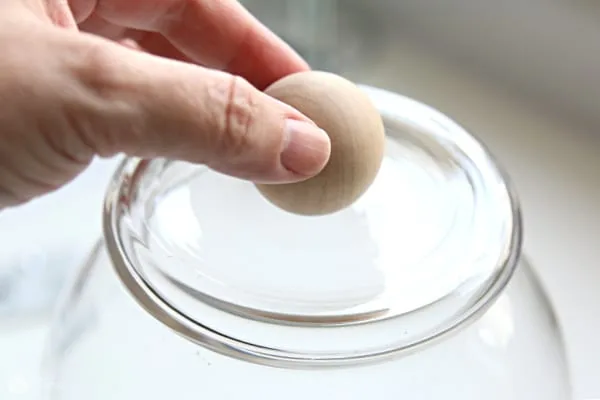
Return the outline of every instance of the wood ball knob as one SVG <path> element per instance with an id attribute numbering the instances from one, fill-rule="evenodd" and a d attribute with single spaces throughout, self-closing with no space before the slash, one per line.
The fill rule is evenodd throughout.
<path id="1" fill-rule="evenodd" d="M 331 144 L 331 153 L 329 161 L 319 174 L 301 182 L 285 184 L 255 184 L 259 191 L 266 199 L 276 206 L 291 213 L 302 215 L 323 215 L 336 212 L 350 206 L 370 187 L 378 172 L 383 158 L 385 146 L 385 132 L 381 116 L 366 94 L 351 82 L 337 75 L 325 72 L 311 71 L 289 75 L 274 83 L 265 90 L 267 94 L 295 108 L 311 119 L 330 136 Z"/>

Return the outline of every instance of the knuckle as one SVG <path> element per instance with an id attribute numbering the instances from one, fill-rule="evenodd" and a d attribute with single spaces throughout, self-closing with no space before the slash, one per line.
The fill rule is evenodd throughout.
<path id="1" fill-rule="evenodd" d="M 124 75 L 130 76 L 129 71 L 123 68 L 123 64 L 118 54 L 115 54 L 115 47 L 106 45 L 102 42 L 86 41 L 83 45 L 79 44 L 77 55 L 69 65 L 70 70 L 77 83 L 77 90 L 64 101 L 63 115 L 67 126 L 78 134 L 81 149 L 92 150 L 101 157 L 110 157 L 122 151 L 130 151 L 131 143 L 137 143 L 133 139 L 139 128 L 134 107 L 131 101 L 131 88 Z M 125 126 L 129 127 L 127 135 L 122 135 Z"/>
<path id="2" fill-rule="evenodd" d="M 96 42 L 87 43 L 78 51 L 79 55 L 75 64 L 74 69 L 79 80 L 86 85 L 87 88 L 93 90 L 100 97 L 105 98 L 109 96 L 118 86 L 119 75 L 116 67 L 117 56 L 113 54 L 112 47 L 104 45 L 104 43 Z"/>
<path id="3" fill-rule="evenodd" d="M 222 149 L 227 157 L 234 158 L 245 152 L 251 144 L 251 132 L 256 116 L 258 100 L 254 89 L 250 83 L 240 77 L 233 76 L 229 79 L 225 89 L 225 101 L 223 107 L 222 133 L 221 137 Z"/>

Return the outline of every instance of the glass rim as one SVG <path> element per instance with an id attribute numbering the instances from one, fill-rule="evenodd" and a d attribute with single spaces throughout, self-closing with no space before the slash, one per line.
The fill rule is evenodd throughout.
<path id="1" fill-rule="evenodd" d="M 502 179 L 504 191 L 510 202 L 512 217 L 511 232 L 501 264 L 497 266 L 486 285 L 478 294 L 463 305 L 457 312 L 416 339 L 395 342 L 375 348 L 339 352 L 289 351 L 243 340 L 224 333 L 190 316 L 159 294 L 142 275 L 130 257 L 122 239 L 119 225 L 123 206 L 130 200 L 126 193 L 136 186 L 137 181 L 151 161 L 133 158 L 123 160 L 112 177 L 105 195 L 103 225 L 106 247 L 114 268 L 122 284 L 142 308 L 158 321 L 186 339 L 219 353 L 249 362 L 277 367 L 294 368 L 314 368 L 364 364 L 412 352 L 436 341 L 474 321 L 491 306 L 510 281 L 521 255 L 523 231 L 520 205 L 511 181 L 484 145 L 472 138 L 491 161 Z M 361 325 L 365 334 L 384 324 L 391 328 L 409 325 L 410 313 L 391 317 L 387 320 L 376 320 Z M 433 108 L 394 93 L 364 85 L 358 85 L 372 93 L 398 97 L 411 102 L 420 112 L 443 115 Z M 429 304 L 418 312 L 441 305 Z M 344 325 L 331 327 L 341 329 L 348 328 Z M 352 334 L 351 329 L 343 335 Z M 209 304 L 203 304 L 207 307 L 214 307 Z M 236 314 L 236 318 L 245 318 Z"/>

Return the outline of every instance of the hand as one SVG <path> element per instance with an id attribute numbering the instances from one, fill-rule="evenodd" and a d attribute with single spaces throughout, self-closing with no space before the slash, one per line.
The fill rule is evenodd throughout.
<path id="1" fill-rule="evenodd" d="M 259 182 L 291 182 L 305 179 L 320 172 L 329 157 L 330 144 L 326 134 L 300 113 L 261 92 L 267 85 L 288 74 L 308 69 L 307 63 L 233 0 L 2 0 L 0 10 L 0 208 L 17 205 L 58 188 L 78 175 L 95 156 L 108 157 L 121 153 L 145 158 L 162 157 L 204 164 L 226 174 Z"/>

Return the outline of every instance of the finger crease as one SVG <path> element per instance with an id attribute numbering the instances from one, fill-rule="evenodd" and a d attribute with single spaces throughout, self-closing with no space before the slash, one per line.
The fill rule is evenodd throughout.
<path id="1" fill-rule="evenodd" d="M 10 175 L 17 180 L 25 183 L 39 188 L 45 191 L 51 191 L 57 188 L 52 185 L 37 179 L 33 177 L 28 176 L 21 171 L 10 163 L 4 163 L 3 168 L 4 172 Z"/>
<path id="2" fill-rule="evenodd" d="M 48 138 L 47 139 L 52 149 L 62 156 L 71 161 L 83 165 L 87 165 L 91 160 L 95 152 L 91 142 L 85 134 L 77 134 L 75 140 L 77 140 L 81 146 L 82 150 L 82 158 L 77 158 L 77 156 L 69 153 L 55 144 L 53 141 Z M 80 132 L 80 126 L 73 113 L 65 112 L 64 117 L 68 126 L 68 130 L 72 132 Z"/>
<path id="3" fill-rule="evenodd" d="M 229 86 L 229 90 L 228 95 L 225 112 L 225 119 L 224 124 L 225 128 L 224 130 L 227 136 L 231 136 L 233 120 L 234 105 L 237 88 L 238 83 L 235 77 L 231 79 L 231 85 Z"/>
<path id="4" fill-rule="evenodd" d="M 0 212 L 5 208 L 11 207 L 20 204 L 26 203 L 29 199 L 19 196 L 12 188 L 0 186 Z"/>

